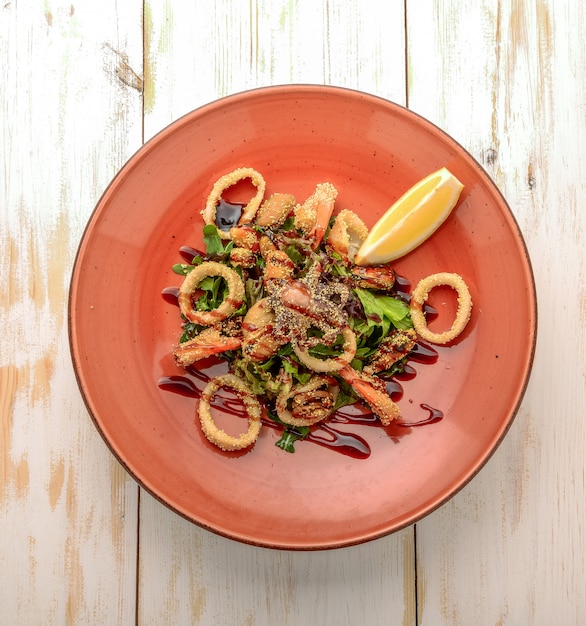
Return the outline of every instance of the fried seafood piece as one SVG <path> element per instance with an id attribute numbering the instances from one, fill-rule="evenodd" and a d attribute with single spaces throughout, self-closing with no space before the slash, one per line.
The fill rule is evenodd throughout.
<path id="1" fill-rule="evenodd" d="M 369 231 L 365 224 L 359 216 L 351 210 L 344 209 L 338 213 L 328 235 L 326 242 L 327 247 L 332 251 L 338 254 L 346 261 L 353 262 L 356 253 L 367 236 Z"/>
<path id="2" fill-rule="evenodd" d="M 415 330 L 422 339 L 434 344 L 445 344 L 451 342 L 461 334 L 470 319 L 472 307 L 472 299 L 468 288 L 462 277 L 457 274 L 444 272 L 431 275 L 421 280 L 413 290 L 410 303 L 411 316 Z M 441 333 L 435 333 L 429 329 L 423 310 L 423 306 L 433 288 L 442 285 L 450 286 L 458 293 L 458 307 L 454 321 L 450 329 Z"/>
<path id="3" fill-rule="evenodd" d="M 290 335 L 290 341 L 295 341 L 305 347 L 312 345 L 312 341 L 306 338 L 306 332 L 311 325 L 320 329 L 323 334 L 321 338 L 314 338 L 313 345 L 320 343 L 327 345 L 332 345 L 348 322 L 348 314 L 343 310 L 349 296 L 349 288 L 343 284 L 320 280 L 321 274 L 321 267 L 320 263 L 314 263 L 309 269 L 305 277 L 299 280 L 292 280 L 283 285 L 271 295 L 275 301 L 274 307 L 277 314 L 277 326 L 279 330 L 289 325 L 293 331 Z"/>
<path id="4" fill-rule="evenodd" d="M 224 352 L 240 348 L 242 341 L 240 338 L 226 336 L 221 334 L 218 328 L 210 328 L 205 329 L 194 338 L 185 342 L 181 343 L 173 349 L 173 355 L 177 364 L 183 367 L 187 367 L 197 361 Z"/>
<path id="5" fill-rule="evenodd" d="M 307 199 L 302 205 L 297 205 L 294 212 L 295 220 L 295 228 L 301 231 L 307 237 L 313 240 L 314 247 L 317 247 L 321 242 L 328 226 L 329 220 L 333 211 L 335 199 L 337 198 L 338 192 L 334 185 L 328 182 L 317 184 L 315 191 Z"/>
<path id="6" fill-rule="evenodd" d="M 347 323 L 347 316 L 338 304 L 332 298 L 338 293 L 336 289 L 331 289 L 330 295 L 331 299 L 327 299 L 323 291 L 318 298 L 303 281 L 295 280 L 286 283 L 277 289 L 271 295 L 275 303 L 274 307 L 277 315 L 277 328 L 279 333 L 285 331 L 292 344 L 298 344 L 300 348 L 307 348 L 320 343 L 327 345 L 332 345 Z M 322 331 L 322 337 L 307 337 L 307 332 L 312 326 Z"/>
<path id="7" fill-rule="evenodd" d="M 249 167 L 243 167 L 235 170 L 222 176 L 215 182 L 207 199 L 205 207 L 201 212 L 205 224 L 211 224 L 216 225 L 216 209 L 222 197 L 223 192 L 237 183 L 242 180 L 250 179 L 257 191 L 243 209 L 238 224 L 239 225 L 251 223 L 264 197 L 266 187 L 266 183 L 262 175 L 257 171 Z M 230 232 L 224 230 L 218 229 L 220 237 L 226 239 L 230 238 Z"/>
<path id="8" fill-rule="evenodd" d="M 255 253 L 251 250 L 241 247 L 234 247 L 230 252 L 230 263 L 234 266 L 239 266 L 245 269 L 250 269 L 256 265 L 257 257 Z"/>
<path id="9" fill-rule="evenodd" d="M 346 366 L 338 371 L 338 373 L 368 405 L 376 416 L 380 419 L 381 423 L 386 426 L 401 415 L 399 407 L 391 398 L 386 389 L 384 382 L 378 377 L 369 375 L 363 372 L 359 372 L 350 366 Z"/>
<path id="10" fill-rule="evenodd" d="M 340 386 L 333 377 L 324 375 L 315 375 L 306 383 L 292 386 L 290 376 L 286 376 L 288 380 L 282 382 L 282 389 L 277 398 L 275 406 L 278 418 L 286 424 L 294 426 L 310 426 L 329 417 L 333 413 Z"/>
<path id="11" fill-rule="evenodd" d="M 234 245 L 251 251 L 256 253 L 260 250 L 259 236 L 258 232 L 252 227 L 248 225 L 234 226 L 230 230 L 230 237 L 234 243 Z"/>
<path id="12" fill-rule="evenodd" d="M 292 279 L 296 268 L 295 264 L 285 252 L 280 250 L 273 250 L 268 252 L 265 258 L 266 265 L 263 280 L 266 283 L 272 280 L 287 281 Z"/>
<path id="13" fill-rule="evenodd" d="M 208 261 L 194 267 L 186 276 L 179 289 L 178 301 L 181 312 L 187 320 L 206 326 L 212 326 L 227 318 L 242 306 L 245 293 L 244 283 L 238 273 L 224 264 L 212 261 Z M 228 286 L 228 294 L 222 303 L 217 308 L 210 311 L 197 311 L 193 305 L 193 296 L 202 280 L 210 276 L 216 276 L 224 278 Z"/>
<path id="14" fill-rule="evenodd" d="M 412 329 L 396 330 L 389 334 L 379 345 L 376 352 L 370 359 L 368 363 L 364 368 L 364 373 L 369 375 L 374 374 L 388 370 L 397 362 L 409 354 L 414 347 L 417 339 L 417 333 Z"/>
<path id="15" fill-rule="evenodd" d="M 267 256 L 269 253 L 278 249 L 274 242 L 266 235 L 262 235 L 259 240 L 259 251 L 261 256 L 266 260 Z"/>
<path id="16" fill-rule="evenodd" d="M 252 446 L 256 441 L 261 431 L 261 405 L 247 384 L 240 378 L 232 374 L 224 374 L 211 380 L 203 390 L 199 403 L 198 414 L 204 434 L 209 441 L 225 451 L 236 451 Z M 244 404 L 248 420 L 248 428 L 246 432 L 238 436 L 229 435 L 215 424 L 211 410 L 211 400 L 221 388 L 230 388 Z"/>
<path id="17" fill-rule="evenodd" d="M 368 289 L 374 289 L 382 291 L 391 291 L 395 284 L 396 275 L 393 269 L 387 265 L 380 265 L 378 266 L 353 266 L 350 270 L 351 278 L 353 283 L 356 287 L 360 287 Z"/>
<path id="18" fill-rule="evenodd" d="M 260 239 L 259 246 L 261 255 L 265 262 L 265 269 L 263 275 L 263 281 L 266 286 L 271 287 L 270 283 L 276 280 L 279 284 L 289 280 L 293 277 L 296 267 L 294 263 L 286 253 L 278 248 L 268 236 L 264 235 Z"/>
<path id="19" fill-rule="evenodd" d="M 255 303 L 248 311 L 245 316 L 242 323 L 243 342 L 242 343 L 242 352 L 245 357 L 256 362 L 264 362 L 273 355 L 282 343 L 278 341 L 274 331 L 275 315 L 268 298 L 262 298 Z"/>
<path id="20" fill-rule="evenodd" d="M 261 227 L 272 227 L 277 228 L 283 224 L 288 216 L 292 213 L 296 205 L 296 199 L 292 194 L 280 193 L 275 193 L 263 202 L 257 212 L 255 219 L 255 223 Z"/>

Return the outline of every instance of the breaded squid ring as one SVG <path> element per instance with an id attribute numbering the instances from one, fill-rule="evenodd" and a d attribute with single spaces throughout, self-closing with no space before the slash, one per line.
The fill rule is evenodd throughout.
<path id="1" fill-rule="evenodd" d="M 225 190 L 242 180 L 249 178 L 257 190 L 255 194 L 244 208 L 238 222 L 239 225 L 251 223 L 263 199 L 266 188 L 266 183 L 262 175 L 252 168 L 246 167 L 242 167 L 220 177 L 214 184 L 206 202 L 205 208 L 200 212 L 206 224 L 216 225 L 216 208 Z M 230 239 L 230 232 L 218 229 L 219 236 L 225 239 Z"/>
<path id="2" fill-rule="evenodd" d="M 336 382 L 332 377 L 324 375 L 315 375 L 307 383 L 294 386 L 278 395 L 275 406 L 278 417 L 283 423 L 294 426 L 310 426 L 329 417 L 334 412 L 335 402 L 339 392 L 339 388 Z M 306 407 L 311 414 L 311 417 L 295 417 L 294 412 L 288 406 L 288 402 L 300 394 L 307 396 L 307 403 Z"/>
<path id="3" fill-rule="evenodd" d="M 337 371 L 349 364 L 353 359 L 356 353 L 356 337 L 354 333 L 347 324 L 341 331 L 344 341 L 343 352 L 338 356 L 327 359 L 322 359 L 312 356 L 306 351 L 300 348 L 296 342 L 292 343 L 294 351 L 300 361 L 313 371 L 323 373 Z"/>
<path id="4" fill-rule="evenodd" d="M 259 436 L 261 425 L 261 405 L 245 382 L 233 374 L 224 374 L 211 380 L 203 390 L 199 404 L 198 413 L 203 433 L 209 441 L 223 450 L 228 451 L 242 450 L 254 444 Z M 248 418 L 248 429 L 246 433 L 236 436 L 229 435 L 215 424 L 211 412 L 211 401 L 219 389 L 224 387 L 232 389 L 244 404 Z"/>
<path id="5" fill-rule="evenodd" d="M 362 243 L 366 238 L 368 234 L 368 229 L 360 217 L 352 211 L 344 208 L 336 217 L 334 222 L 329 232 L 326 243 L 333 251 L 339 254 L 345 260 L 353 261 L 356 254 Z"/>
<path id="6" fill-rule="evenodd" d="M 242 306 L 245 294 L 245 288 L 242 280 L 236 271 L 218 262 L 208 261 L 197 266 L 187 274 L 179 289 L 178 302 L 181 313 L 190 321 L 206 326 L 211 326 L 227 318 Z M 218 276 L 224 278 L 228 286 L 229 292 L 225 299 L 217 308 L 210 311 L 198 311 L 193 308 L 192 294 L 202 280 L 209 276 Z"/>
<path id="7" fill-rule="evenodd" d="M 411 316 L 415 330 L 422 339 L 434 344 L 445 344 L 450 342 L 460 335 L 466 326 L 470 318 L 472 307 L 472 299 L 468 288 L 463 278 L 456 273 L 435 273 L 422 279 L 413 290 L 410 303 Z M 445 285 L 450 286 L 458 293 L 458 307 L 454 321 L 450 329 L 441 333 L 435 333 L 428 328 L 427 323 L 422 307 L 427 300 L 431 290 L 435 287 Z"/>

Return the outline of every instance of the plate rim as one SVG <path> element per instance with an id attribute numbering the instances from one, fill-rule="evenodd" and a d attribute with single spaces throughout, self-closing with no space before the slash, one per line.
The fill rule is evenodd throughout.
<path id="1" fill-rule="evenodd" d="M 297 551 L 310 551 L 336 549 L 363 544 L 395 533 L 418 522 L 443 506 L 472 481 L 485 466 L 500 446 L 514 422 L 525 396 L 532 373 L 536 350 L 538 327 L 538 311 L 537 292 L 534 272 L 526 241 L 517 219 L 504 195 L 497 184 L 476 158 L 457 140 L 436 124 L 408 107 L 378 95 L 356 89 L 341 86 L 306 83 L 291 83 L 252 88 L 229 94 L 203 104 L 185 113 L 155 133 L 126 159 L 99 196 L 83 228 L 73 261 L 69 284 L 67 307 L 68 342 L 75 377 L 82 399 L 92 421 L 111 453 L 138 485 L 167 508 L 192 523 L 217 535 L 246 544 L 264 548 Z M 228 102 L 251 98 L 274 92 L 289 92 L 292 97 L 295 93 L 332 95 L 371 100 L 383 107 L 390 107 L 441 136 L 442 140 L 455 145 L 499 198 L 506 211 L 516 242 L 520 245 L 518 252 L 523 261 L 523 272 L 527 279 L 527 300 L 531 305 L 532 312 L 531 323 L 528 327 L 527 359 L 524 363 L 525 371 L 519 381 L 517 397 L 502 431 L 485 455 L 477 460 L 459 483 L 441 498 L 435 500 L 432 505 L 404 522 L 389 529 L 388 524 L 378 532 L 361 533 L 353 539 L 316 544 L 301 545 L 257 540 L 242 533 L 229 533 L 193 518 L 176 506 L 167 501 L 136 472 L 116 449 L 103 430 L 91 402 L 91 394 L 83 379 L 81 359 L 75 346 L 75 314 L 74 307 L 77 287 L 80 277 L 83 254 L 89 243 L 89 234 L 113 190 L 120 180 L 146 157 L 166 135 L 176 132 L 195 117 L 208 114 Z"/>

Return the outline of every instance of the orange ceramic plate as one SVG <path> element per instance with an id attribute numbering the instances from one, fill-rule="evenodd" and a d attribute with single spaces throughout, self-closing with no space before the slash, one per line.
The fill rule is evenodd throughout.
<path id="1" fill-rule="evenodd" d="M 94 422 L 114 454 L 139 484 L 177 513 L 214 532 L 247 543 L 284 549 L 319 549 L 346 546 L 377 538 L 409 525 L 435 509 L 466 484 L 486 462 L 504 436 L 520 404 L 530 372 L 536 336 L 536 305 L 531 267 L 520 231 L 502 196 L 478 163 L 457 143 L 432 124 L 396 104 L 355 91 L 321 86 L 282 86 L 244 92 L 204 106 L 167 127 L 133 156 L 106 190 L 90 220 L 79 249 L 70 289 L 70 345 L 80 388 Z M 160 376 L 180 374 L 169 353 L 179 336 L 178 310 L 163 299 L 160 291 L 181 281 L 171 270 L 182 245 L 201 247 L 201 208 L 215 179 L 238 166 L 250 166 L 264 174 L 268 191 L 290 192 L 302 200 L 319 182 L 330 181 L 339 189 L 337 208 L 352 208 L 370 225 L 412 184 L 444 165 L 465 184 L 458 208 L 432 238 L 394 266 L 413 283 L 436 271 L 458 272 L 466 279 L 474 299 L 474 313 L 465 334 L 454 346 L 440 348 L 436 365 L 416 365 L 417 377 L 405 383 L 400 405 L 406 421 L 426 418 L 422 403 L 443 410 L 445 419 L 427 426 L 410 428 L 352 427 L 372 448 L 369 458 L 356 459 L 309 442 L 298 442 L 296 454 L 285 453 L 274 445 L 278 434 L 266 427 L 251 453 L 232 457 L 206 442 L 195 420 L 195 400 L 158 388 Z M 454 309 L 451 294 L 438 289 L 433 299 L 445 320 Z"/>

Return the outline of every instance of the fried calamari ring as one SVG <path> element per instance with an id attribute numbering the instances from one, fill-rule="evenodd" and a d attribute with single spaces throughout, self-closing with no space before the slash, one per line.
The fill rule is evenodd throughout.
<path id="1" fill-rule="evenodd" d="M 422 279 L 413 290 L 410 305 L 411 315 L 415 330 L 422 339 L 434 344 L 445 344 L 454 340 L 465 328 L 470 318 L 472 306 L 472 299 L 468 288 L 463 278 L 456 273 L 435 273 Z M 449 286 L 456 290 L 458 295 L 458 307 L 454 321 L 450 329 L 441 333 L 435 333 L 428 328 L 427 323 L 422 307 L 427 300 L 431 290 L 435 287 L 444 285 Z"/>
<path id="2" fill-rule="evenodd" d="M 342 328 L 341 333 L 344 339 L 344 344 L 342 353 L 338 356 L 326 359 L 323 359 L 311 356 L 308 351 L 304 350 L 295 342 L 292 343 L 294 351 L 297 356 L 302 363 L 315 372 L 321 372 L 319 373 L 338 371 L 350 363 L 356 354 L 356 337 L 354 333 L 348 325 Z"/>
<path id="3" fill-rule="evenodd" d="M 254 444 L 259 436 L 261 425 L 261 405 L 245 382 L 233 374 L 224 374 L 213 379 L 207 384 L 202 393 L 198 409 L 198 413 L 203 433 L 209 441 L 223 450 L 228 451 L 235 451 L 244 449 Z M 215 424 L 211 412 L 211 401 L 220 388 L 231 388 L 244 404 L 248 418 L 248 431 L 238 436 L 229 435 Z"/>
<path id="4" fill-rule="evenodd" d="M 221 263 L 209 261 L 197 266 L 187 274 L 179 289 L 178 302 L 181 312 L 188 320 L 206 326 L 211 326 L 227 318 L 242 306 L 245 294 L 244 284 L 237 272 Z M 225 299 L 217 308 L 210 311 L 198 311 L 193 308 L 192 295 L 202 280 L 210 276 L 216 276 L 224 278 L 228 286 L 229 292 Z"/>
<path id="5" fill-rule="evenodd" d="M 285 386 L 283 391 L 278 396 L 275 405 L 277 415 L 282 422 L 294 426 L 310 426 L 329 417 L 333 412 L 339 391 L 339 387 L 336 380 L 326 375 L 315 375 L 307 383 L 293 386 Z"/>
<path id="6" fill-rule="evenodd" d="M 200 212 L 206 224 L 216 225 L 216 209 L 224 191 L 238 182 L 242 180 L 249 179 L 257 190 L 255 194 L 244 208 L 238 221 L 238 225 L 251 223 L 263 199 L 266 188 L 266 183 L 262 175 L 254 169 L 246 167 L 242 167 L 220 177 L 214 184 L 206 202 L 205 208 Z M 231 238 L 229 231 L 218 228 L 219 236 L 225 239 Z"/>
<path id="7" fill-rule="evenodd" d="M 352 211 L 344 208 L 336 217 L 328 235 L 327 244 L 329 248 L 340 255 L 344 259 L 352 262 L 358 250 L 368 234 L 368 229 L 360 217 Z"/>

